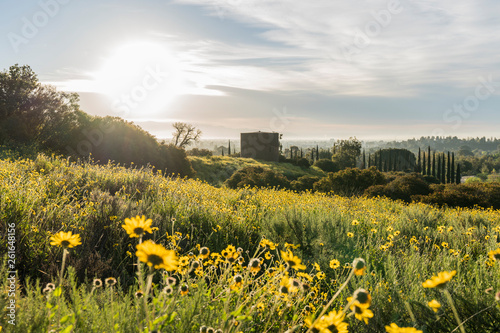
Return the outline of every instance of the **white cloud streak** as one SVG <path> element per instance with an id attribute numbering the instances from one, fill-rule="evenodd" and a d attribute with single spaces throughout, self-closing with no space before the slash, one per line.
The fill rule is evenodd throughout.
<path id="1" fill-rule="evenodd" d="M 206 41 L 199 44 L 191 65 L 196 70 L 192 79 L 201 80 L 204 76 L 206 83 L 258 90 L 300 90 L 321 91 L 328 94 L 378 96 L 413 96 L 434 90 L 436 85 L 465 89 L 474 85 L 477 76 L 493 73 L 499 68 L 500 62 L 496 55 L 500 49 L 500 37 L 497 33 L 500 27 L 500 5 L 498 1 L 404 0 L 368 1 L 362 0 L 344 1 L 318 0 L 309 2 L 285 0 L 177 0 L 178 3 L 204 6 L 210 14 L 225 20 L 231 20 L 259 28 L 261 39 L 276 43 L 276 47 L 257 46 L 248 44 L 228 45 L 214 41 Z M 249 65 L 242 61 L 251 58 L 277 59 L 275 65 L 269 63 Z M 280 61 L 302 58 L 293 66 L 277 66 Z"/>

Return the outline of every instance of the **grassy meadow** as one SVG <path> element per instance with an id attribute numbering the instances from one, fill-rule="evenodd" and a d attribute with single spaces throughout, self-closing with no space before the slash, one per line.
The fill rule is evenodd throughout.
<path id="1" fill-rule="evenodd" d="M 308 332 L 346 332 L 345 323 L 349 332 L 385 332 L 387 324 L 416 328 L 389 332 L 460 332 L 454 312 L 446 293 L 436 288 L 423 288 L 422 283 L 441 272 L 456 270 L 456 275 L 446 284 L 465 332 L 498 332 L 500 313 L 495 296 L 500 289 L 500 263 L 487 255 L 499 247 L 500 211 L 489 209 L 436 208 L 425 204 L 407 204 L 382 198 L 350 198 L 281 190 L 248 188 L 236 190 L 214 186 L 198 180 L 165 177 L 151 169 L 128 169 L 110 164 L 103 166 L 40 155 L 35 159 L 0 159 L 0 191 L 1 249 L 7 249 L 6 225 L 14 223 L 16 235 L 17 302 L 16 327 L 7 323 L 7 280 L 3 278 L 0 325 L 8 332 L 217 332 L 305 332 L 322 312 L 340 315 L 328 326 L 317 326 Z M 138 261 L 136 254 L 139 239 L 130 237 L 122 226 L 126 219 L 142 215 L 152 220 L 151 231 L 143 236 L 175 252 L 179 262 L 173 270 L 154 270 Z M 61 231 L 70 231 L 81 236 L 81 244 L 68 249 L 63 279 L 59 277 L 64 249 L 50 245 L 49 238 Z M 371 294 L 372 319 L 365 308 L 348 300 L 361 287 Z M 354 274 L 353 260 L 362 258 L 367 262 L 363 274 Z M 433 299 L 442 306 L 435 312 L 427 304 Z M 201 252 L 204 246 L 211 252 L 206 258 Z M 1 275 L 7 275 L 5 258 Z M 197 169 L 198 158 L 190 159 Z"/>

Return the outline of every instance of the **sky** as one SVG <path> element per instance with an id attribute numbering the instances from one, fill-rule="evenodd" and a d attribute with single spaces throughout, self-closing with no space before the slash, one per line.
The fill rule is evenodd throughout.
<path id="1" fill-rule="evenodd" d="M 240 132 L 271 131 L 282 133 L 284 139 L 339 139 L 344 138 L 401 140 L 420 136 L 500 137 L 500 0 L 370 0 L 317 0 L 307 1 L 285 0 L 100 0 L 0 0 L 0 71 L 17 63 L 30 65 L 43 83 L 54 85 L 60 90 L 78 92 L 82 110 L 90 114 L 118 116 L 133 122 L 160 138 L 171 138 L 173 121 L 187 122 L 202 130 L 204 138 L 239 138 Z"/>

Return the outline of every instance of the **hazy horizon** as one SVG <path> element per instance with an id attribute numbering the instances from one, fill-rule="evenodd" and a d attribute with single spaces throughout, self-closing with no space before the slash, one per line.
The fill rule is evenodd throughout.
<path id="1" fill-rule="evenodd" d="M 375 1 L 342 1 L 320 0 L 310 3 L 293 0 L 234 0 L 116 1 L 29 0 L 0 3 L 1 58 L 0 70 L 17 63 L 30 65 L 43 83 L 55 85 L 58 89 L 80 93 L 82 111 L 95 115 L 120 116 L 137 124 L 159 138 L 169 138 L 174 121 L 188 122 L 202 130 L 205 138 L 237 138 L 241 132 L 272 131 L 283 133 L 285 138 L 322 140 L 355 137 L 361 140 L 402 140 L 424 136 L 499 137 L 500 113 L 500 48 L 500 3 L 492 0 L 477 3 L 446 0 L 428 1 L 401 0 Z"/>

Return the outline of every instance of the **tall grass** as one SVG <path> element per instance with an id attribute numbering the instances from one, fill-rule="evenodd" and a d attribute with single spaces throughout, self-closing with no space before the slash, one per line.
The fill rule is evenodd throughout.
<path id="1" fill-rule="evenodd" d="M 83 244 L 72 250 L 67 260 L 69 270 L 59 312 L 83 331 L 137 331 L 143 315 L 134 295 L 138 288 L 135 261 L 135 242 L 128 237 L 121 227 L 125 218 L 142 214 L 153 220 L 155 229 L 150 238 L 172 247 L 181 255 L 198 254 L 198 247 L 206 246 L 218 254 L 230 244 L 244 249 L 246 263 L 258 249 L 262 236 L 278 244 L 279 251 L 290 245 L 307 266 L 305 271 L 312 280 L 311 285 L 319 288 L 312 298 L 299 297 L 290 312 L 283 312 L 287 302 L 280 303 L 284 308 L 267 308 L 263 322 L 256 319 L 258 303 L 271 304 L 275 296 L 259 290 L 263 286 L 277 286 L 272 278 L 240 295 L 252 298 L 247 303 L 235 300 L 243 296 L 227 291 L 234 271 L 218 270 L 216 283 L 206 280 L 204 276 L 190 276 L 186 283 L 197 285 L 188 298 L 173 296 L 175 308 L 162 322 L 169 322 L 162 328 L 168 332 L 193 332 L 206 325 L 236 332 L 236 326 L 229 328 L 229 314 L 239 318 L 240 329 L 245 333 L 254 325 L 270 332 L 281 332 L 301 323 L 305 316 L 294 317 L 311 303 L 319 314 L 324 301 L 329 299 L 346 279 L 354 258 L 361 257 L 367 261 L 367 274 L 352 280 L 333 303 L 333 309 L 340 309 L 356 289 L 364 288 L 371 292 L 373 317 L 367 325 L 349 316 L 349 330 L 356 332 L 382 332 L 390 322 L 416 327 L 425 332 L 450 332 L 458 326 L 442 292 L 422 288 L 422 282 L 438 272 L 456 270 L 457 274 L 448 286 L 467 332 L 493 332 L 500 324 L 500 311 L 495 305 L 495 293 L 500 290 L 500 265 L 486 254 L 499 247 L 500 211 L 488 209 L 437 208 L 423 204 L 407 204 L 380 198 L 348 198 L 270 189 L 238 189 L 217 188 L 196 180 L 163 177 L 149 169 L 127 169 L 114 165 L 100 166 L 41 155 L 34 160 L 0 160 L 0 216 L 3 237 L 7 223 L 16 223 L 17 243 L 17 266 L 21 288 L 18 332 L 45 331 L 54 323 L 47 320 L 54 312 L 47 303 L 53 304 L 53 295 L 42 294 L 42 290 L 47 282 L 56 282 L 61 262 L 61 250 L 50 246 L 47 239 L 60 230 L 80 233 Z M 91 292 L 93 278 L 103 279 L 112 276 L 120 281 L 110 293 L 105 287 Z M 164 286 L 157 275 L 150 306 L 160 306 L 161 291 Z M 444 306 L 435 314 L 426 304 L 434 298 Z M 339 260 L 342 266 L 333 270 L 328 265 L 333 258 Z M 6 237 L 0 238 L 0 249 L 6 249 Z M 278 264 L 280 254 L 276 249 L 272 258 Z M 237 316 L 235 304 L 244 305 Z M 274 266 L 269 260 L 266 267 Z"/>

